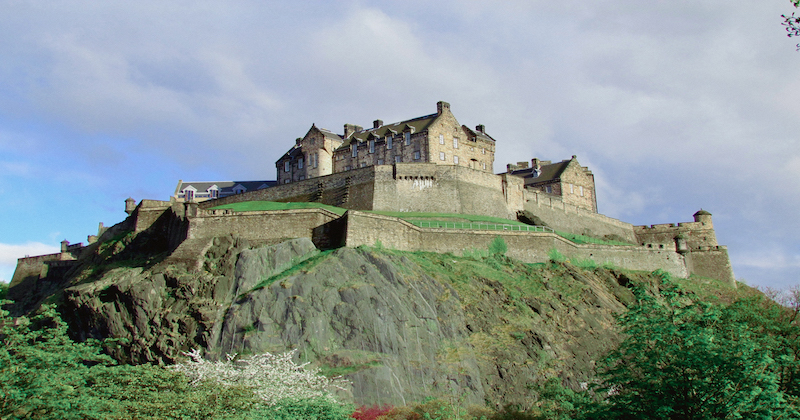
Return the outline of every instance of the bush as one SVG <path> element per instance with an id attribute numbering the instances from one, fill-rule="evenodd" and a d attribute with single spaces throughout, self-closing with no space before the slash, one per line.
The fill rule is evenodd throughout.
<path id="1" fill-rule="evenodd" d="M 548 256 L 551 262 L 561 263 L 566 261 L 566 257 L 557 250 L 557 249 L 553 248 L 548 252 Z"/>
<path id="2" fill-rule="evenodd" d="M 488 249 L 490 254 L 495 255 L 505 255 L 508 249 L 507 245 L 503 238 L 498 236 L 494 238 L 494 240 L 489 244 Z"/>

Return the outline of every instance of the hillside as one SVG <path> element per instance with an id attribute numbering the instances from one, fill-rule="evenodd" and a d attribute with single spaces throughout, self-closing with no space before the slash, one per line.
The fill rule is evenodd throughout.
<path id="1" fill-rule="evenodd" d="M 659 276 L 609 267 L 593 267 L 588 261 L 556 261 L 545 264 L 525 264 L 480 250 L 472 250 L 469 256 L 387 250 L 379 247 L 317 250 L 309 239 L 296 239 L 269 246 L 252 246 L 245 240 L 230 236 L 197 243 L 187 241 L 172 253 L 167 252 L 163 237 L 150 233 L 133 234 L 121 226 L 111 230 L 65 274 L 49 276 L 34 286 L 27 283 L 10 288 L 9 298 L 16 300 L 16 313 L 28 312 L 44 300 L 56 302 L 76 339 L 111 336 L 129 340 L 112 355 L 129 363 L 171 363 L 189 348 L 203 347 L 209 354 L 275 352 L 297 349 L 300 360 L 313 362 L 330 375 L 341 374 L 352 382 L 352 398 L 359 404 L 404 404 L 435 396 L 464 403 L 500 406 L 525 403 L 530 387 L 554 376 L 575 389 L 590 378 L 596 360 L 620 341 L 613 320 L 634 297 L 628 287 L 633 284 L 656 285 Z M 691 279 L 684 284 L 711 298 L 727 299 L 748 292 L 747 288 L 733 289 L 725 282 Z"/>

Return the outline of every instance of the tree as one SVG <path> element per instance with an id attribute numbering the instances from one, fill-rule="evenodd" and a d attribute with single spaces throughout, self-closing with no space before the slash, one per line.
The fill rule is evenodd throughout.
<path id="1" fill-rule="evenodd" d="M 782 18 L 784 18 L 784 22 L 782 24 L 785 28 L 787 32 L 788 37 L 800 36 L 800 16 L 795 17 L 794 11 L 790 16 L 782 15 Z M 800 7 L 800 0 L 791 0 L 795 8 Z M 800 51 L 800 44 L 797 44 L 798 51 Z"/>
<path id="2" fill-rule="evenodd" d="M 742 418 L 755 419 L 796 418 L 800 414 L 788 403 L 785 393 L 780 390 L 780 376 L 775 367 L 775 357 L 781 357 L 769 343 L 759 339 L 746 322 L 724 314 L 720 307 L 693 301 L 675 285 L 665 278 L 658 299 L 641 290 L 635 290 L 638 303 L 621 316 L 619 322 L 626 337 L 619 347 L 607 357 L 602 375 L 608 395 L 607 404 L 597 416 L 622 419 L 688 419 Z"/>

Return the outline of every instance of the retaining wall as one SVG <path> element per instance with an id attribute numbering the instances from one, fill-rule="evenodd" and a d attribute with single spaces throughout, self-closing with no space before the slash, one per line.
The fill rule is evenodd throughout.
<path id="1" fill-rule="evenodd" d="M 498 236 L 504 239 L 508 247 L 507 255 L 524 262 L 533 263 L 549 261 L 549 251 L 556 249 L 568 258 L 591 259 L 599 263 L 609 262 L 615 265 L 629 269 L 651 271 L 659 268 L 679 277 L 687 277 L 689 273 L 683 256 L 672 250 L 656 250 L 635 246 L 615 246 L 573 243 L 553 233 L 533 232 L 456 230 L 420 228 L 400 219 L 350 210 L 346 214 L 347 219 L 346 234 L 346 246 L 353 247 L 361 245 L 375 246 L 380 243 L 384 247 L 408 251 L 428 251 L 460 255 L 467 249 L 487 249 L 492 240 Z"/>
<path id="2" fill-rule="evenodd" d="M 551 227 L 557 230 L 577 234 L 600 237 L 607 235 L 614 235 L 632 243 L 638 243 L 632 224 L 626 223 L 619 220 L 572 205 L 564 203 L 563 201 L 552 196 L 532 189 L 526 189 L 524 209 L 534 214 Z"/>

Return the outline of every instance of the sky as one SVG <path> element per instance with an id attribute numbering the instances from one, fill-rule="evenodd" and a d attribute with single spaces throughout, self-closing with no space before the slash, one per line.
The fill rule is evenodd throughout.
<path id="1" fill-rule="evenodd" d="M 315 124 L 341 134 L 345 122 L 370 127 L 374 119 L 395 122 L 436 112 L 436 101 L 448 101 L 459 123 L 472 127 L 482 123 L 497 142 L 494 172 L 504 172 L 507 163 L 540 159 L 558 161 L 575 156 L 595 173 L 599 212 L 636 225 L 692 221 L 692 214 L 702 208 L 712 213 L 719 243 L 728 246 L 736 278 L 748 284 L 784 288 L 800 284 L 800 53 L 781 25 L 781 15 L 795 10 L 788 0 L 642 0 L 407 1 L 32 1 L 0 0 L 0 280 L 10 281 L 18 257 L 57 252 L 60 241 L 83 242 L 103 223 L 107 226 L 123 221 L 125 198 L 169 200 L 179 180 L 275 180 L 275 161 Z"/>

